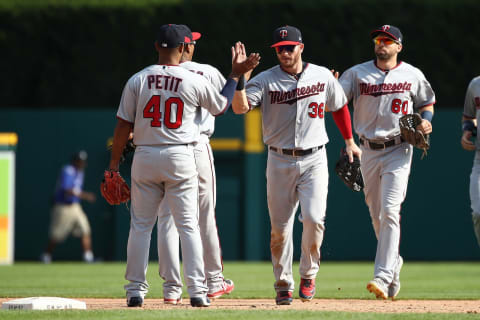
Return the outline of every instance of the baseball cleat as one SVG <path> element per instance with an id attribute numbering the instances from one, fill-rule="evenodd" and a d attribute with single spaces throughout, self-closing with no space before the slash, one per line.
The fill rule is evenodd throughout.
<path id="1" fill-rule="evenodd" d="M 276 299 L 276 304 L 279 305 L 289 305 L 291 304 L 293 300 L 291 291 L 280 291 L 278 292 L 277 293 Z"/>
<path id="2" fill-rule="evenodd" d="M 375 294 L 377 299 L 384 299 L 384 300 L 388 298 L 388 294 L 387 296 L 388 290 L 387 286 L 385 283 L 381 278 L 375 278 L 367 284 L 367 290 Z"/>
<path id="3" fill-rule="evenodd" d="M 164 298 L 164 304 L 177 305 L 182 303 L 182 299 L 181 297 L 176 299 L 175 298 L 173 299 L 168 298 Z"/>
<path id="4" fill-rule="evenodd" d="M 403 265 L 403 258 L 399 255 L 399 260 L 395 270 L 393 280 L 389 287 L 388 288 L 388 297 L 394 300 L 398 294 L 400 290 L 401 285 L 400 284 L 400 272 Z"/>
<path id="5" fill-rule="evenodd" d="M 222 287 L 221 289 L 217 291 L 212 293 L 208 293 L 208 295 L 207 296 L 212 299 L 215 299 L 220 297 L 224 295 L 225 294 L 230 294 L 234 289 L 234 283 L 233 281 L 229 279 L 225 279 L 223 282 Z"/>
<path id="6" fill-rule="evenodd" d="M 142 307 L 143 303 L 143 298 L 141 297 L 135 296 L 137 297 L 133 297 L 127 298 L 127 306 L 130 307 Z"/>
<path id="7" fill-rule="evenodd" d="M 206 307 L 210 306 L 210 299 L 206 296 L 202 297 L 191 297 L 190 299 L 190 303 L 192 307 Z"/>
<path id="8" fill-rule="evenodd" d="M 303 279 L 302 277 L 299 290 L 299 295 L 302 302 L 308 302 L 312 300 L 315 294 L 315 279 Z"/>

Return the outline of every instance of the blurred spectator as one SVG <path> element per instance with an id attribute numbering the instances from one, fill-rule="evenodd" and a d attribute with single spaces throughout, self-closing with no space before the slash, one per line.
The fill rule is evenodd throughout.
<path id="1" fill-rule="evenodd" d="M 82 150 L 74 154 L 70 164 L 64 166 L 61 171 L 56 184 L 51 215 L 51 221 L 49 235 L 49 242 L 45 252 L 41 256 L 42 263 L 50 263 L 52 259 L 52 253 L 58 243 L 63 242 L 70 233 L 74 236 L 81 237 L 81 241 L 83 250 L 83 260 L 89 263 L 93 262 L 94 258 L 91 246 L 91 229 L 87 217 L 80 204 L 81 199 L 92 203 L 96 201 L 96 197 L 93 193 L 82 190 L 84 179 L 84 170 L 87 164 L 87 152 Z"/>

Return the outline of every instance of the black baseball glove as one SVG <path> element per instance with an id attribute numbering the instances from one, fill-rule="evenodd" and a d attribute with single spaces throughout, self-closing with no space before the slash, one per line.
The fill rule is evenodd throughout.
<path id="1" fill-rule="evenodd" d="M 415 128 L 420 124 L 422 120 L 421 116 L 417 112 L 412 114 L 408 114 L 404 116 L 399 119 L 399 125 L 402 137 L 405 141 L 409 143 L 415 147 L 420 149 L 424 151 L 422 158 L 426 153 L 430 146 L 430 137 L 428 134 L 424 134 L 419 130 Z"/>
<path id="2" fill-rule="evenodd" d="M 360 161 L 358 157 L 354 155 L 354 159 L 352 163 L 350 163 L 346 152 L 343 148 L 340 153 L 340 158 L 337 162 L 335 167 L 335 171 L 340 178 L 348 187 L 354 191 L 358 192 L 362 190 L 364 186 L 364 183 L 360 167 Z"/>
<path id="3" fill-rule="evenodd" d="M 133 139 L 128 139 L 128 140 L 124 148 L 120 159 L 120 163 L 123 163 L 125 160 L 128 154 L 135 152 L 136 146 L 133 142 Z M 112 150 L 112 145 L 113 139 L 109 139 L 107 142 L 107 150 L 110 151 Z"/>

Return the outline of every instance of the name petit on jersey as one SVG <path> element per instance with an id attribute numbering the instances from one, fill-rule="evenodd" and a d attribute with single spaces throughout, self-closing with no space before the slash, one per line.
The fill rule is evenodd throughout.
<path id="1" fill-rule="evenodd" d="M 172 76 L 162 75 L 148 75 L 147 77 L 148 89 L 160 89 L 167 90 L 175 92 L 177 92 L 179 86 L 183 79 Z"/>

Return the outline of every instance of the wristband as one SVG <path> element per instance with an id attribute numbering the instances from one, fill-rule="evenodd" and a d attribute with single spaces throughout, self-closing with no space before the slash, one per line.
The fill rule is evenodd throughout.
<path id="1" fill-rule="evenodd" d="M 239 91 L 243 90 L 245 86 L 245 78 L 243 74 L 239 79 L 238 84 L 237 82 L 236 90 Z"/>
<path id="2" fill-rule="evenodd" d="M 427 121 L 432 122 L 433 117 L 433 113 L 431 111 L 427 110 L 426 110 L 421 113 L 421 115 L 422 119 L 429 120 Z"/>
<path id="3" fill-rule="evenodd" d="M 464 120 L 462 126 L 462 131 L 469 131 L 473 132 L 475 128 L 475 126 L 472 120 Z"/>

